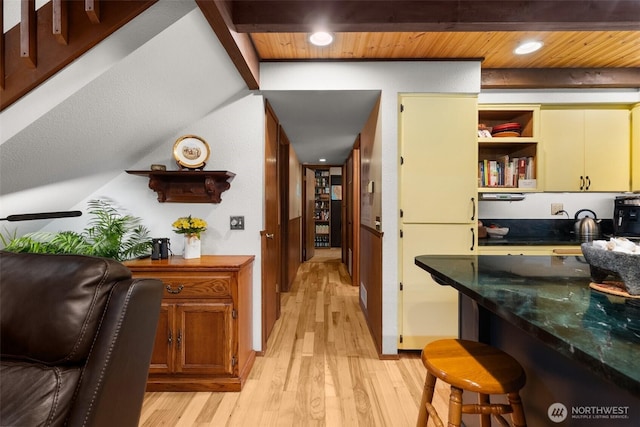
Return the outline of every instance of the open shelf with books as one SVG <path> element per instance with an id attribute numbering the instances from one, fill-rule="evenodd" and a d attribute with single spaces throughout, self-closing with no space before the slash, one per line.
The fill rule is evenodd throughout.
<path id="1" fill-rule="evenodd" d="M 539 105 L 522 105 L 507 104 L 503 105 L 480 105 L 478 113 L 478 187 L 481 192 L 511 192 L 515 190 L 519 192 L 537 191 L 540 185 L 537 174 L 540 170 L 539 133 Z"/>
<path id="2" fill-rule="evenodd" d="M 326 248 L 331 247 L 331 217 L 331 178 L 329 169 L 315 169 L 315 197 L 314 210 L 315 232 L 315 238 L 314 243 L 316 248 Z"/>

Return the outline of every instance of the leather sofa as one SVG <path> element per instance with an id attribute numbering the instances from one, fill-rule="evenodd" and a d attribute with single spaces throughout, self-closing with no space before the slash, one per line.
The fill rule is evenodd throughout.
<path id="1" fill-rule="evenodd" d="M 125 427 L 138 425 L 158 320 L 162 293 L 162 282 L 154 279 L 132 279 L 130 270 L 121 263 L 109 259 L 76 255 L 43 255 L 0 251 L 0 425 L 13 427 L 60 426 Z"/>

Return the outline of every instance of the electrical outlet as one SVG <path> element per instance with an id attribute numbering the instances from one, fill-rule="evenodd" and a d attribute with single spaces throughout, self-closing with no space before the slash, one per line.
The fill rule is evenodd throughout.
<path id="1" fill-rule="evenodd" d="M 244 230 L 244 216 L 230 216 L 230 229 L 233 230 Z"/>
<path id="2" fill-rule="evenodd" d="M 563 210 L 563 204 L 561 203 L 552 203 L 551 206 L 551 215 L 558 215 L 561 213 L 559 212 Z"/>

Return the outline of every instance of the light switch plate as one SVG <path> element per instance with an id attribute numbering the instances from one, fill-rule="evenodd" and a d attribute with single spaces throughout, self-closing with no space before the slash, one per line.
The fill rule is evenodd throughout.
<path id="1" fill-rule="evenodd" d="M 230 229 L 233 230 L 244 230 L 244 216 L 230 216 Z"/>

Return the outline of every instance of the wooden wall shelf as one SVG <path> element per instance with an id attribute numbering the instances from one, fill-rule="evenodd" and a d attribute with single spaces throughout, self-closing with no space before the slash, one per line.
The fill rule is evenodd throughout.
<path id="1" fill-rule="evenodd" d="M 220 203 L 222 193 L 230 188 L 230 183 L 235 176 L 235 173 L 227 171 L 163 171 L 127 170 L 126 172 L 130 174 L 149 177 L 149 188 L 157 193 L 157 201 L 162 202 L 205 203 Z"/>

